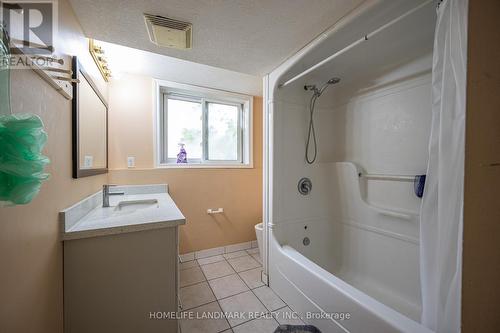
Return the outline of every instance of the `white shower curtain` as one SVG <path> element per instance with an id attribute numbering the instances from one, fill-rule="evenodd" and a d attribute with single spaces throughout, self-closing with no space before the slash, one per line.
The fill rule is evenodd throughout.
<path id="1" fill-rule="evenodd" d="M 463 218 L 464 151 L 465 135 L 466 69 L 467 43 L 467 22 L 468 0 L 445 0 L 439 6 L 437 12 L 438 17 L 435 35 L 432 76 L 432 124 L 429 148 L 429 161 L 427 173 L 427 181 L 421 209 L 420 229 L 421 233 L 420 254 L 422 305 L 422 324 L 438 333 L 460 333 L 462 240 Z"/>

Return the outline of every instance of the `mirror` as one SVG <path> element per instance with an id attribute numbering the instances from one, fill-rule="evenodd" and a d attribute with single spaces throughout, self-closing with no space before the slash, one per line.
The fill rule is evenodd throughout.
<path id="1" fill-rule="evenodd" d="M 73 57 L 73 79 L 78 79 L 80 83 L 73 83 L 73 178 L 80 178 L 105 173 L 108 171 L 108 151 L 107 147 L 108 113 L 108 106 L 104 98 L 97 88 L 97 87 L 76 57 Z"/>

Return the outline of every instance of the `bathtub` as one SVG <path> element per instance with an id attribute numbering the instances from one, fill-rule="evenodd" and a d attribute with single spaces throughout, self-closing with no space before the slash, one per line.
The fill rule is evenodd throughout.
<path id="1" fill-rule="evenodd" d="M 306 217 L 307 212 L 319 210 L 306 209 L 303 216 L 281 220 L 276 223 L 268 223 L 270 265 L 268 269 L 270 287 L 310 324 L 317 326 L 325 333 L 344 332 L 362 333 L 369 332 L 432 332 L 418 323 L 421 311 L 419 267 L 418 215 L 410 212 L 389 210 L 369 205 L 363 198 L 361 191 L 362 186 L 359 176 L 360 169 L 352 162 L 322 164 L 317 170 L 309 175 L 317 185 L 316 196 L 331 198 L 333 210 L 318 217 Z M 323 183 L 327 189 L 334 189 L 338 196 L 327 196 L 321 187 Z M 298 206 L 306 199 L 298 197 L 294 204 Z M 313 178 L 335 180 L 331 182 L 320 182 Z M 319 199 L 311 196 L 311 204 L 315 205 Z"/>
<path id="2" fill-rule="evenodd" d="M 281 246 L 271 232 L 270 253 L 274 259 L 269 269 L 270 277 L 270 286 L 291 308 L 302 316 L 305 322 L 316 326 L 324 333 L 348 332 L 359 333 L 369 332 L 376 333 L 406 332 L 411 333 L 428 333 L 432 332 L 415 321 L 401 314 L 357 289 L 340 279 L 309 259 L 292 247 L 287 245 Z M 321 313 L 330 314 L 330 317 L 319 317 Z"/>

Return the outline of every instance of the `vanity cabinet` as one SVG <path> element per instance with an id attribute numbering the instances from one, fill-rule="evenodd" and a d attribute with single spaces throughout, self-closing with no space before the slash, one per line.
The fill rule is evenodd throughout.
<path id="1" fill-rule="evenodd" d="M 168 193 L 168 184 L 156 185 L 128 185 L 113 187 L 116 194 L 103 201 L 103 192 L 99 191 L 60 213 L 64 256 L 64 333 L 178 333 L 178 323 L 174 315 L 178 309 L 178 227 L 187 221 Z"/>
<path id="2" fill-rule="evenodd" d="M 177 311 L 178 287 L 178 226 L 70 240 L 64 241 L 64 321 L 65 333 L 110 333 L 114 332 L 131 333 L 178 332 L 178 320 L 165 318 L 164 314 Z"/>

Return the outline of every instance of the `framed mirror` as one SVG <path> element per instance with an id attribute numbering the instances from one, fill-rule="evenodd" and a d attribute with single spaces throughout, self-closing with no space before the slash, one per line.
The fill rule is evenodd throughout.
<path id="1" fill-rule="evenodd" d="M 82 66 L 77 57 L 73 57 L 73 79 L 78 79 L 80 83 L 73 83 L 72 117 L 73 167 L 73 178 L 79 178 L 91 176 L 108 172 L 108 105 L 89 75 Z"/>

